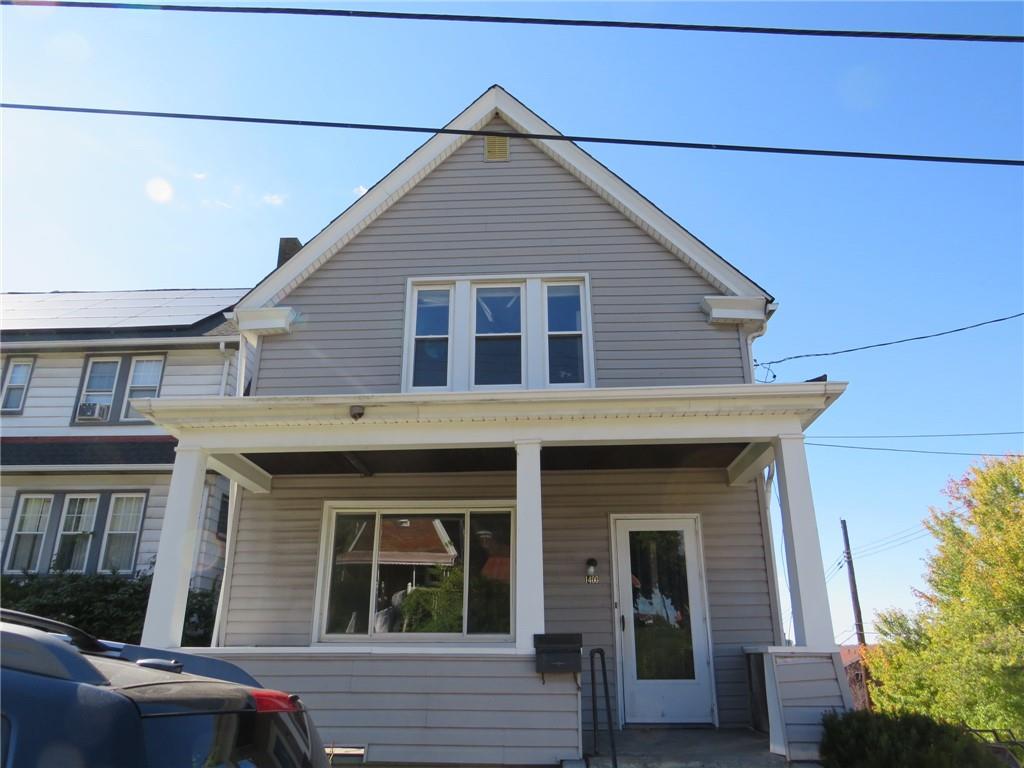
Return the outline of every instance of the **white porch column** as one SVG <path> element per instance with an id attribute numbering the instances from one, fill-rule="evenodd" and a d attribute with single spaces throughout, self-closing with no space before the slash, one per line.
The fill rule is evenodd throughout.
<path id="1" fill-rule="evenodd" d="M 794 624 L 795 642 L 797 646 L 807 646 L 818 649 L 835 647 L 835 643 L 811 488 L 803 435 L 780 435 L 774 440 L 774 445 L 782 512 L 782 522 Z"/>
<path id="2" fill-rule="evenodd" d="M 191 573 L 207 467 L 207 453 L 199 449 L 178 447 L 169 488 L 142 637 L 142 644 L 162 648 L 175 648 L 180 646 Z"/>
<path id="3" fill-rule="evenodd" d="M 544 601 L 541 466 L 540 460 L 541 444 L 539 440 L 516 441 L 517 461 L 516 488 L 515 607 L 515 633 L 517 650 L 533 650 L 533 634 L 544 633 Z"/>

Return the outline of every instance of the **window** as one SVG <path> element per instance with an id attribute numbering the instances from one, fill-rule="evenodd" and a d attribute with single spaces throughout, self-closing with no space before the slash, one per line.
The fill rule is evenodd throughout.
<path id="1" fill-rule="evenodd" d="M 18 413 L 22 411 L 33 367 L 34 360 L 30 358 L 13 358 L 10 362 L 3 386 L 2 402 L 0 410 L 5 413 Z"/>
<path id="2" fill-rule="evenodd" d="M 217 520 L 216 535 L 220 538 L 226 538 L 228 528 L 228 524 L 230 501 L 228 494 L 222 494 L 221 496 Z"/>
<path id="3" fill-rule="evenodd" d="M 397 508 L 384 510 L 329 510 L 329 543 L 324 571 L 326 601 L 321 630 L 325 637 L 362 636 L 371 637 L 420 635 L 462 637 L 507 636 L 511 635 L 512 545 L 512 515 L 509 509 L 445 506 L 422 509 Z"/>
<path id="4" fill-rule="evenodd" d="M 65 499 L 63 512 L 51 568 L 55 571 L 78 572 L 85 571 L 96 518 L 99 497 L 95 495 L 69 495 Z"/>
<path id="5" fill-rule="evenodd" d="M 121 573 L 132 572 L 134 565 L 136 547 L 144 511 L 145 501 L 145 494 L 114 494 L 111 498 L 110 510 L 108 514 L 106 530 L 100 558 L 99 570 L 106 572 Z"/>
<path id="6" fill-rule="evenodd" d="M 12 532 L 12 537 L 6 570 L 20 572 L 25 571 L 34 572 L 39 569 L 40 556 L 53 502 L 53 495 L 23 495 L 20 500 L 17 516 Z"/>
<path id="7" fill-rule="evenodd" d="M 112 410 L 114 394 L 120 362 L 120 358 L 91 358 L 88 363 L 84 384 L 76 413 L 76 421 L 108 421 Z"/>
<path id="8" fill-rule="evenodd" d="M 134 398 L 151 398 L 158 397 L 164 362 L 162 357 L 153 357 L 141 358 L 137 357 L 132 360 L 122 418 L 124 420 L 145 420 L 144 416 L 133 409 L 129 401 Z"/>
<path id="9" fill-rule="evenodd" d="M 588 283 L 586 277 L 540 276 L 517 278 L 451 278 L 410 282 L 406 348 L 403 382 L 404 391 L 461 391 L 500 388 L 593 387 L 594 381 L 590 332 Z"/>
<path id="10" fill-rule="evenodd" d="M 418 288 L 415 293 L 414 364 L 413 387 L 444 387 L 448 386 L 449 362 L 450 307 L 451 290 L 447 288 Z"/>

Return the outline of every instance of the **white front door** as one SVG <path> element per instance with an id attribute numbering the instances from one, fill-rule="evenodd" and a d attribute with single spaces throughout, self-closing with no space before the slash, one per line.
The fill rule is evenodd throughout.
<path id="1" fill-rule="evenodd" d="M 622 693 L 626 723 L 711 723 L 714 719 L 710 652 L 696 519 L 689 517 L 663 516 L 655 518 L 615 519 L 616 571 Z"/>

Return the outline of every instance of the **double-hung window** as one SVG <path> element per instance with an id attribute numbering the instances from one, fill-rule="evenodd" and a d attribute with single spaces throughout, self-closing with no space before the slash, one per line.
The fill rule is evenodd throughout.
<path id="1" fill-rule="evenodd" d="M 414 508 L 396 505 L 383 509 L 338 508 L 329 504 L 322 593 L 325 597 L 319 633 L 326 639 L 336 638 L 429 635 L 433 638 L 509 638 L 512 627 L 512 513 L 510 507 L 443 505 Z"/>
<path id="2" fill-rule="evenodd" d="M 51 569 L 55 571 L 78 572 L 85 572 L 96 519 L 99 496 L 94 494 L 74 495 L 70 494 L 65 497 L 63 512 L 57 538 Z"/>
<path id="3" fill-rule="evenodd" d="M 7 413 L 20 413 L 23 409 L 34 362 L 32 358 L 13 358 L 10 362 L 3 385 L 2 400 L 0 404 L 0 412 Z"/>
<path id="4" fill-rule="evenodd" d="M 120 358 L 89 358 L 81 395 L 76 412 L 76 420 L 81 422 L 106 421 L 110 419 L 120 363 Z"/>
<path id="5" fill-rule="evenodd" d="M 127 573 L 132 571 L 135 560 L 135 555 L 145 504 L 145 494 L 113 494 L 111 500 L 100 558 L 99 570 L 114 573 Z"/>
<path id="6" fill-rule="evenodd" d="M 6 571 L 20 571 L 34 572 L 39 569 L 41 553 L 54 499 L 52 495 L 39 494 L 21 495 L 15 523 L 12 530 L 12 539 L 10 543 Z"/>
<path id="7" fill-rule="evenodd" d="M 408 306 L 409 317 L 403 383 L 405 391 L 460 391 L 508 388 L 587 387 L 594 385 L 587 280 L 582 276 L 538 276 L 518 278 L 458 278 L 411 281 Z"/>
<path id="8" fill-rule="evenodd" d="M 145 420 L 144 416 L 136 411 L 131 407 L 130 400 L 134 398 L 153 398 L 158 396 L 163 369 L 164 361 L 163 357 L 137 357 L 132 359 L 123 411 L 122 420 Z"/>

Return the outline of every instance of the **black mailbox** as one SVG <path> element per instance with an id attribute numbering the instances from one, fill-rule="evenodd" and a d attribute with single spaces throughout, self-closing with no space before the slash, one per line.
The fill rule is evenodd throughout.
<path id="1" fill-rule="evenodd" d="M 535 634 L 534 639 L 536 663 L 536 672 L 541 673 L 579 673 L 582 668 L 582 634 Z"/>

